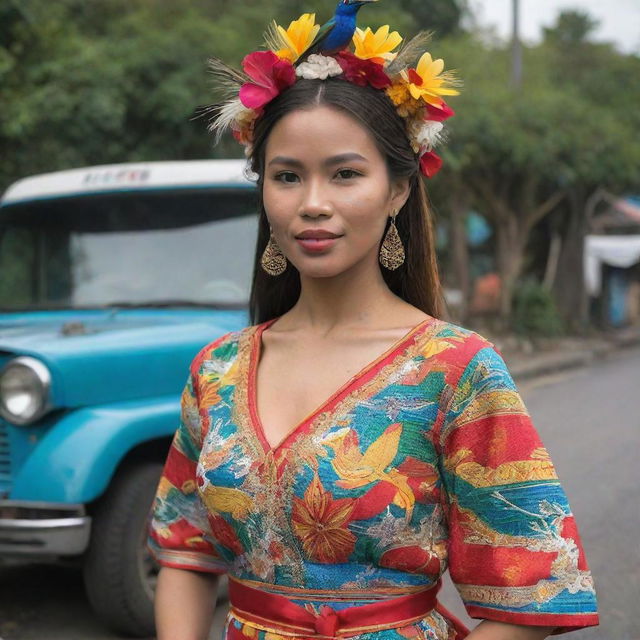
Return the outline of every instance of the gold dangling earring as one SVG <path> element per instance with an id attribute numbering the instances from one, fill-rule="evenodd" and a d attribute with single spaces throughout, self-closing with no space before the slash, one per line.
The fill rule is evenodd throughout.
<path id="1" fill-rule="evenodd" d="M 379 260 L 383 266 L 390 270 L 394 270 L 400 267 L 405 262 L 405 251 L 395 223 L 395 220 L 398 212 L 395 209 L 391 217 L 391 223 L 380 249 Z"/>
<path id="2" fill-rule="evenodd" d="M 261 258 L 261 265 L 264 271 L 268 274 L 275 277 L 281 275 L 287 269 L 287 260 L 286 258 L 278 246 L 273 236 L 272 230 L 270 230 L 270 237 Z"/>

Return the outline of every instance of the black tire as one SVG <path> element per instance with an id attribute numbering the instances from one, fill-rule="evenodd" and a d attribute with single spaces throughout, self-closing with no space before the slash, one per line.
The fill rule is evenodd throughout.
<path id="1" fill-rule="evenodd" d="M 106 626 L 119 633 L 134 637 L 149 637 L 155 635 L 153 600 L 158 568 L 146 548 L 147 530 L 150 510 L 163 465 L 156 463 L 139 463 L 120 471 L 97 508 L 92 520 L 91 542 L 84 563 L 84 580 L 89 601 L 94 611 Z"/>

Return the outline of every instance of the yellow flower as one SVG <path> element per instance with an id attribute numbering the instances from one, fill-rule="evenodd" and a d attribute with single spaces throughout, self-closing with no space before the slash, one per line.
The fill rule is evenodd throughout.
<path id="1" fill-rule="evenodd" d="M 417 100 L 421 99 L 425 102 L 438 107 L 443 103 L 441 96 L 452 95 L 459 95 L 458 91 L 451 87 L 457 82 L 451 73 L 443 73 L 444 63 L 442 59 L 433 60 L 430 53 L 426 52 L 420 59 L 416 69 L 411 69 L 407 72 L 402 72 L 409 85 L 409 90 L 413 98 Z"/>
<path id="2" fill-rule="evenodd" d="M 402 38 L 397 31 L 389 33 L 389 26 L 386 25 L 379 28 L 375 33 L 368 26 L 364 31 L 358 27 L 353 36 L 353 41 L 355 48 L 355 54 L 358 58 L 365 59 L 370 59 L 383 65 L 386 60 L 391 60 L 397 55 L 391 52 L 402 42 Z"/>
<path id="3" fill-rule="evenodd" d="M 409 90 L 409 86 L 408 82 L 402 80 L 393 84 L 386 89 L 386 93 L 396 107 L 399 114 L 403 117 L 416 114 L 420 111 L 424 109 L 423 103 L 413 98 Z"/>
<path id="4" fill-rule="evenodd" d="M 320 25 L 315 25 L 315 14 L 311 14 L 307 13 L 302 15 L 299 19 L 291 22 L 287 30 L 276 24 L 279 39 L 284 46 L 275 53 L 281 58 L 294 63 L 304 51 L 309 48 L 320 29 Z"/>

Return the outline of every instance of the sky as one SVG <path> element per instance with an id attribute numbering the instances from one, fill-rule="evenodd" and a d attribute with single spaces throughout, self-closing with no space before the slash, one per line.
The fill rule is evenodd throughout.
<path id="1" fill-rule="evenodd" d="M 600 26 L 594 34 L 594 39 L 615 42 L 618 49 L 627 53 L 640 53 L 640 0 L 520 0 L 520 30 L 522 38 L 528 41 L 538 41 L 543 26 L 551 26 L 560 11 L 566 9 L 577 9 L 585 11 L 600 21 Z M 512 23 L 512 0 L 470 0 L 469 3 L 474 10 L 481 26 L 495 25 L 500 36 L 510 38 Z"/>

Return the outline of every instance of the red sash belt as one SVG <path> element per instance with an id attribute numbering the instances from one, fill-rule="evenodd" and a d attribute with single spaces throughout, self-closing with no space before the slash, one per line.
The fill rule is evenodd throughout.
<path id="1" fill-rule="evenodd" d="M 435 585 L 422 591 L 408 595 L 386 599 L 369 604 L 336 610 L 326 605 L 321 606 L 318 614 L 292 602 L 289 598 L 257 589 L 230 577 L 229 582 L 229 597 L 232 615 L 243 622 L 270 630 L 276 630 L 294 635 L 317 637 L 329 637 L 348 636 L 371 631 L 401 627 L 424 618 L 436 607 L 437 601 L 436 596 L 440 586 L 439 582 Z"/>

